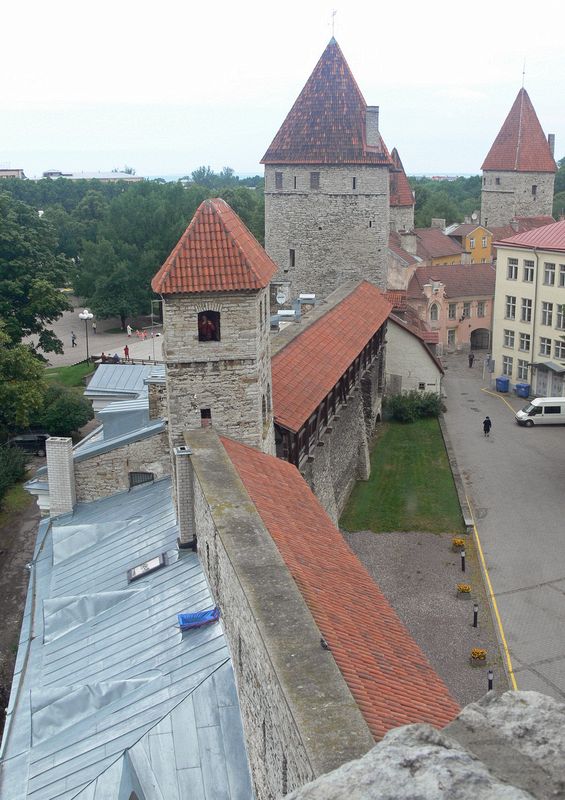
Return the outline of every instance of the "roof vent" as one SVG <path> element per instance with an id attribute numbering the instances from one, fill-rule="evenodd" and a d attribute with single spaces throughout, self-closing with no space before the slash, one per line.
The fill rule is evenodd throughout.
<path id="1" fill-rule="evenodd" d="M 154 572 L 166 565 L 166 557 L 165 552 L 128 570 L 127 575 L 128 582 L 132 582 L 138 579 Z"/>

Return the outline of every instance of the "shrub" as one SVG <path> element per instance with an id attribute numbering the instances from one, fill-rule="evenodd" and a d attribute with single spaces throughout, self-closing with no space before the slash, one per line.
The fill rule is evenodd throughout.
<path id="1" fill-rule="evenodd" d="M 2 505 L 3 499 L 7 491 L 19 480 L 24 477 L 26 470 L 26 464 L 27 456 L 21 449 L 3 446 L 0 449 L 0 508 Z"/>
<path id="2" fill-rule="evenodd" d="M 39 415 L 38 423 L 53 436 L 70 436 L 88 422 L 94 415 L 90 402 L 72 390 L 56 384 L 48 389 L 43 407 Z"/>
<path id="3" fill-rule="evenodd" d="M 395 395 L 385 398 L 385 410 L 395 420 L 401 422 L 412 422 L 420 418 L 427 417 L 438 417 L 443 409 L 443 405 L 440 396 L 432 392 L 421 392 L 413 389 L 412 391 Z"/>

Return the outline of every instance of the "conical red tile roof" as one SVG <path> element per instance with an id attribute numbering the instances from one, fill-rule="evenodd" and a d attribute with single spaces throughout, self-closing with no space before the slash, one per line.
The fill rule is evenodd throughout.
<path id="1" fill-rule="evenodd" d="M 390 164 L 390 156 L 384 143 L 379 136 L 379 146 L 367 146 L 365 137 L 367 105 L 336 40 L 332 38 L 303 89 L 262 160 L 266 164 Z"/>
<path id="2" fill-rule="evenodd" d="M 511 109 L 482 166 L 482 170 L 529 172 L 556 172 L 556 165 L 544 133 L 528 94 L 523 87 L 519 92 Z"/>
<path id="3" fill-rule="evenodd" d="M 205 292 L 219 292 L 245 290 L 257 290 L 267 286 L 277 267 L 237 215 L 224 200 L 217 198 L 204 201 L 197 210 L 190 224 L 165 262 L 150 284 L 155 292 L 163 295 Z"/>
<path id="4" fill-rule="evenodd" d="M 391 169 L 389 178 L 390 184 L 390 206 L 410 206 L 414 205 L 414 196 L 397 150 L 394 148 L 391 154 L 391 159 L 395 169 Z"/>

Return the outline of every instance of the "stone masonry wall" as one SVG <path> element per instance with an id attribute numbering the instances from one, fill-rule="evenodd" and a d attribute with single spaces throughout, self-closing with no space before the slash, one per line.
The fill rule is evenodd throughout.
<path id="1" fill-rule="evenodd" d="M 267 452 L 274 452 L 274 435 L 272 419 L 269 316 L 268 289 L 257 292 L 167 298 L 164 304 L 165 354 L 167 365 L 168 418 L 171 440 L 174 444 L 185 430 L 202 427 L 201 409 L 210 409 L 212 426 L 220 432 Z M 221 341 L 198 342 L 198 313 L 207 310 L 219 312 Z M 265 418 L 263 407 L 268 409 Z"/>
<path id="2" fill-rule="evenodd" d="M 488 171 L 483 174 L 483 183 L 481 197 L 481 224 L 489 228 L 507 225 L 515 216 L 529 216 L 552 215 L 554 184 L 555 177 L 553 173 L 493 172 Z M 532 193 L 533 185 L 537 187 L 535 197 Z M 497 177 L 501 183 L 496 183 Z"/>
<path id="3" fill-rule="evenodd" d="M 163 419 L 167 417 L 167 402 L 166 383 L 164 382 L 149 382 L 148 387 L 149 417 L 151 420 L 158 419 Z"/>
<path id="4" fill-rule="evenodd" d="M 414 206 L 390 206 L 390 227 L 392 231 L 409 230 L 414 230 Z"/>
<path id="5" fill-rule="evenodd" d="M 364 754 L 372 745 L 372 737 L 333 658 L 320 647 L 320 633 L 290 573 L 243 486 L 230 460 L 211 430 L 187 432 L 186 441 L 193 452 L 195 515 L 199 554 L 216 601 L 222 610 L 222 621 L 231 652 L 248 755 L 256 800 L 278 798 L 353 757 L 350 753 Z"/>
<path id="6" fill-rule="evenodd" d="M 273 281 L 290 282 L 291 296 L 297 296 L 301 292 L 314 292 L 319 297 L 325 297 L 345 281 L 366 279 L 382 288 L 386 288 L 387 254 L 389 227 L 389 168 L 377 166 L 320 166 L 303 166 L 265 167 L 265 248 L 279 268 Z M 320 189 L 310 189 L 310 172 L 320 172 Z M 275 172 L 283 172 L 283 188 L 279 191 L 275 187 Z M 290 250 L 294 250 L 295 264 L 291 267 Z M 357 187 L 352 189 L 354 177 Z"/>
<path id="7" fill-rule="evenodd" d="M 157 479 L 171 474 L 171 466 L 167 431 L 157 435 L 127 444 L 122 447 L 79 461 L 75 461 L 75 481 L 77 502 L 89 502 L 129 489 L 129 472 L 152 472 Z"/>

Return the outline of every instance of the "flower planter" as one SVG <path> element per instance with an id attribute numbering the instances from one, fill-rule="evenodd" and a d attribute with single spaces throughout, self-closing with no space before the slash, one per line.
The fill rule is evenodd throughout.
<path id="1" fill-rule="evenodd" d="M 452 551 L 455 552 L 459 552 L 464 549 L 465 549 L 465 540 L 457 537 L 452 539 Z"/>
<path id="2" fill-rule="evenodd" d="M 486 666 L 487 662 L 487 650 L 482 648 L 473 648 L 470 655 L 470 659 L 471 665 L 476 666 Z"/>
<path id="3" fill-rule="evenodd" d="M 461 599 L 470 599 L 472 595 L 471 594 L 471 585 L 462 583 L 457 585 L 457 597 Z"/>

